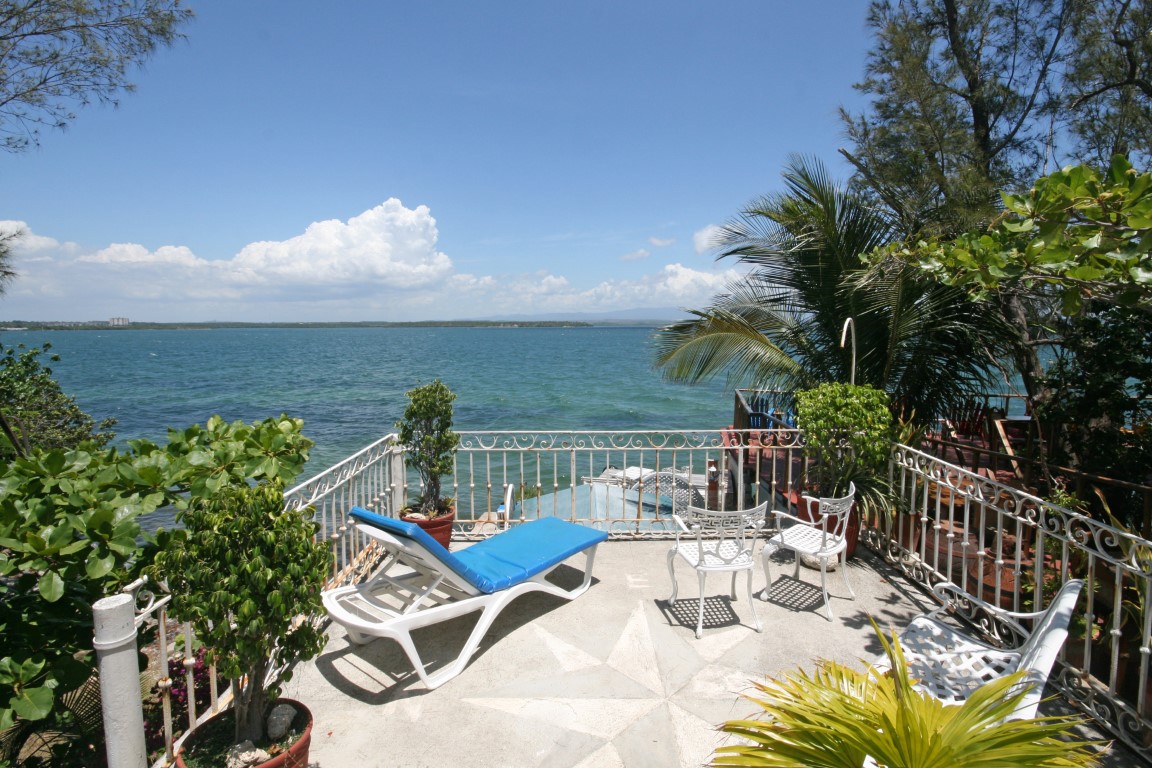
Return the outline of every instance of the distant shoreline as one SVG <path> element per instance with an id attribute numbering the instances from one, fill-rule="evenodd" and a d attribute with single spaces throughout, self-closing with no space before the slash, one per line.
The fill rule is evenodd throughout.
<path id="1" fill-rule="evenodd" d="M 591 327 L 605 325 L 645 326 L 651 324 L 643 322 L 595 323 L 576 321 L 422 321 L 400 322 L 363 321 L 351 322 L 193 322 L 165 323 L 135 322 L 128 325 L 111 325 L 105 322 L 35 322 L 14 320 L 0 322 L 0 331 L 84 330 L 115 331 L 144 330 L 203 330 L 249 328 L 399 328 L 441 327 L 458 328 L 474 327 L 479 328 L 528 328 Z M 660 325 L 656 320 L 651 325 Z"/>

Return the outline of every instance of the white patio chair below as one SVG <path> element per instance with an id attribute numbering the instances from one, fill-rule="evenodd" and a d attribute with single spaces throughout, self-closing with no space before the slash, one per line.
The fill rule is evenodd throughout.
<path id="1" fill-rule="evenodd" d="M 826 586 L 828 562 L 836 558 L 850 596 L 856 599 L 848 579 L 844 555 L 847 546 L 846 533 L 855 493 L 854 484 L 850 484 L 848 492 L 845 496 L 837 498 L 816 498 L 809 496 L 801 497 L 808 502 L 809 513 L 813 520 L 805 520 L 782 511 L 774 510 L 780 530 L 766 542 L 761 555 L 767 583 L 760 597 L 766 601 L 773 582 L 770 571 L 770 556 L 780 550 L 791 550 L 795 556 L 795 578 L 799 579 L 801 557 L 806 555 L 818 561 L 821 569 L 821 586 L 827 617 L 830 621 L 834 619 Z"/>
<path id="2" fill-rule="evenodd" d="M 944 604 L 930 613 L 914 618 L 898 637 L 908 664 L 909 675 L 917 680 L 916 687 L 949 704 L 962 704 L 978 687 L 996 678 L 1022 670 L 1026 672 L 1024 684 L 1030 688 L 1010 719 L 1035 718 L 1048 676 L 1067 636 L 1069 623 L 1083 585 L 1083 580 L 1070 580 L 1063 585 L 1045 611 L 1025 613 L 1007 611 L 968 594 L 948 581 L 933 589 Z M 949 619 L 958 617 L 1003 631 L 1007 630 L 1018 644 L 998 647 L 975 637 Z M 873 663 L 873 668 L 882 671 L 889 669 L 885 655 Z"/>
<path id="3" fill-rule="evenodd" d="M 669 604 L 674 606 L 679 592 L 674 566 L 677 557 L 685 561 L 697 572 L 700 591 L 698 619 L 695 635 L 698 639 L 702 636 L 705 600 L 705 579 L 709 572 L 732 572 L 731 599 L 736 601 L 736 574 L 741 571 L 747 572 L 747 594 L 757 632 L 763 630 L 752 599 L 752 576 L 755 564 L 753 550 L 758 534 L 765 522 L 768 503 L 763 503 L 748 510 L 716 511 L 688 505 L 681 514 L 672 514 L 677 528 L 675 541 L 667 556 L 672 588 Z"/>

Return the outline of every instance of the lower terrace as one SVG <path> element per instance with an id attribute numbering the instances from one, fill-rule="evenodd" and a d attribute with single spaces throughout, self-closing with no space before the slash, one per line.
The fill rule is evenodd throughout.
<path id="1" fill-rule="evenodd" d="M 779 428 L 756 431 L 757 451 L 746 450 L 751 435 L 740 430 L 680 432 L 463 433 L 448 491 L 457 498 L 454 546 L 460 547 L 525 517 L 552 515 L 604 529 L 611 535 L 597 557 L 592 590 L 571 603 L 533 594 L 505 609 L 464 674 L 437 690 L 425 691 L 397 646 L 386 640 L 353 647 L 335 625 L 324 653 L 298 669 L 287 693 L 311 706 L 316 719 L 312 761 L 322 768 L 362 762 L 395 765 L 699 765 L 721 741 L 715 725 L 756 710 L 738 696 L 754 680 L 828 658 L 860 666 L 881 651 L 868 619 L 897 630 L 932 605 L 930 586 L 949 579 L 974 594 L 1018 611 L 1043 607 L 1061 582 L 1078 576 L 1088 582 L 1072 631 L 1050 680 L 1051 708 L 1079 710 L 1122 744 L 1106 765 L 1131 765 L 1152 755 L 1149 649 L 1152 630 L 1152 543 L 910 447 L 894 445 L 889 473 L 901 507 L 892 518 L 861 521 L 858 552 L 847 568 L 858 599 L 850 603 L 838 576 L 829 581 L 836 618 L 830 623 L 820 612 L 818 573 L 779 568 L 763 602 L 728 601 L 725 577 L 709 582 L 704 636 L 694 639 L 696 591 L 682 578 L 681 600 L 672 608 L 665 554 L 673 531 L 666 512 L 687 500 L 740 509 L 768 498 L 781 509 L 803 488 L 806 473 L 799 432 Z M 413 493 L 402 450 L 390 435 L 286 494 L 290 507 L 313 506 L 337 558 L 332 584 L 359 580 L 373 568 L 378 554 L 347 521 L 352 505 L 394 516 Z M 426 641 L 448 658 L 472 624 L 469 617 L 424 632 Z M 517 501 L 507 523 L 497 512 L 509 484 Z M 755 633 L 749 610 L 758 611 L 766 631 Z M 764 575 L 756 573 L 755 589 L 764 588 Z"/>

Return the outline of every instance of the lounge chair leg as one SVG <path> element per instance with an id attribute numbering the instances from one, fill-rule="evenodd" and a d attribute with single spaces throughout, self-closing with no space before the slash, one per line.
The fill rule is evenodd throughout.
<path id="1" fill-rule="evenodd" d="M 674 559 L 676 555 L 676 551 L 674 549 L 669 551 L 667 559 L 668 568 L 672 585 L 672 592 L 668 602 L 670 605 L 674 606 L 677 598 L 678 588 L 674 566 Z"/>
<path id="2" fill-rule="evenodd" d="M 733 602 L 737 601 L 736 584 L 737 572 L 733 570 L 731 578 L 731 585 L 730 594 Z"/>

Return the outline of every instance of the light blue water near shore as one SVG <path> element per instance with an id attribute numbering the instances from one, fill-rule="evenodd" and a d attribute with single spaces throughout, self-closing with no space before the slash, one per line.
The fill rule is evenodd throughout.
<path id="1" fill-rule="evenodd" d="M 140 437 L 165 442 L 167 428 L 202 423 L 213 415 L 249 421 L 285 413 L 305 419 L 304 434 L 317 442 L 304 477 L 313 475 L 391 431 L 406 405 L 405 390 L 441 377 L 456 394 L 456 427 L 460 430 L 645 430 L 716 429 L 731 422 L 733 396 L 724 382 L 692 387 L 663 382 L 652 366 L 651 327 L 584 327 L 580 328 L 372 328 L 354 329 L 274 328 L 191 331 L 162 330 L 84 331 L 2 331 L 0 344 L 38 346 L 48 340 L 62 360 L 50 364 L 59 382 L 94 418 L 116 417 L 119 442 Z"/>

